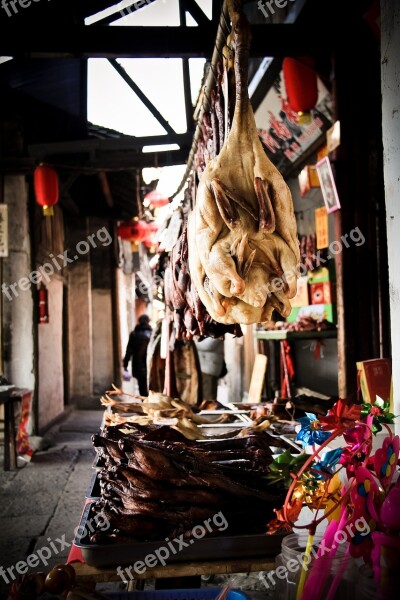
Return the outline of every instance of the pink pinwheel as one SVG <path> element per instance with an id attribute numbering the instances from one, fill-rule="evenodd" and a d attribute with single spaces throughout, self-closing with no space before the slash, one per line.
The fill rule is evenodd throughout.
<path id="1" fill-rule="evenodd" d="M 388 436 L 384 439 L 382 447 L 376 450 L 374 458 L 374 466 L 375 472 L 382 486 L 386 490 L 389 488 L 395 472 L 399 455 L 400 443 L 399 435 L 394 437 Z"/>
<path id="2" fill-rule="evenodd" d="M 367 521 L 371 518 L 378 522 L 379 520 L 378 510 L 380 497 L 380 490 L 374 477 L 370 471 L 364 467 L 359 467 L 355 475 L 356 483 L 351 492 L 351 496 L 354 507 L 354 516 L 359 517 L 364 516 Z"/>
<path id="3" fill-rule="evenodd" d="M 363 424 L 357 424 L 353 427 L 342 434 L 348 445 L 344 448 L 339 463 L 346 466 L 347 477 L 353 477 L 358 468 L 365 464 L 370 454 L 372 447 L 372 437 L 371 430 Z"/>
<path id="4" fill-rule="evenodd" d="M 355 478 L 356 482 L 351 492 L 351 497 L 354 509 L 352 518 L 350 519 L 346 528 L 350 535 L 350 552 L 353 557 L 363 557 L 365 562 L 371 562 L 371 552 L 373 545 L 371 533 L 374 531 L 379 520 L 378 508 L 381 500 L 381 493 L 373 475 L 369 470 L 364 467 L 360 466 L 355 473 Z M 364 526 L 361 530 L 359 526 L 360 522 Z"/>
<path id="5" fill-rule="evenodd" d="M 383 531 L 399 537 L 400 533 L 400 481 L 398 480 L 396 484 L 391 488 L 382 504 L 380 511 L 380 524 Z"/>

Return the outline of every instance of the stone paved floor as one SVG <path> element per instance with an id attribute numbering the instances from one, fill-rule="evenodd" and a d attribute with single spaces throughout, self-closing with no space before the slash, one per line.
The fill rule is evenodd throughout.
<path id="1" fill-rule="evenodd" d="M 88 486 L 92 471 L 91 466 L 95 456 L 91 443 L 91 434 L 97 431 L 101 423 L 102 411 L 74 411 L 62 423 L 52 428 L 46 435 L 43 441 L 48 448 L 34 454 L 31 462 L 24 467 L 17 470 L 8 472 L 0 471 L 0 565 L 6 570 L 44 546 L 49 546 L 52 541 L 55 549 L 50 557 L 48 566 L 41 566 L 30 570 L 48 570 L 56 564 L 65 562 L 70 548 L 65 545 L 71 543 L 75 529 L 79 522 L 84 502 L 85 492 Z M 4 575 L 0 573 L 0 598 L 6 598 L 6 584 Z M 65 543 L 60 539 L 65 535 Z"/>
<path id="2" fill-rule="evenodd" d="M 101 411 L 78 410 L 73 412 L 61 423 L 48 432 L 43 441 L 48 447 L 44 450 L 35 453 L 30 463 L 15 471 L 5 472 L 0 469 L 0 600 L 7 599 L 7 587 L 5 577 L 11 580 L 11 574 L 6 570 L 44 547 L 50 547 L 54 544 L 47 566 L 41 564 L 29 570 L 48 572 L 56 563 L 64 563 L 67 559 L 75 528 L 79 523 L 84 503 L 85 494 L 93 472 L 92 465 L 95 456 L 91 443 L 91 435 L 99 429 L 102 415 Z M 235 575 L 234 586 L 247 591 L 253 600 L 264 600 L 269 597 L 256 574 L 248 575 Z M 103 592 L 120 591 L 123 587 L 122 583 L 98 585 L 96 589 Z M 208 581 L 203 581 L 203 585 L 220 586 L 226 583 L 227 577 L 215 576 Z M 148 580 L 145 588 L 153 587 L 154 581 Z M 56 541 L 62 539 L 66 542 Z"/>

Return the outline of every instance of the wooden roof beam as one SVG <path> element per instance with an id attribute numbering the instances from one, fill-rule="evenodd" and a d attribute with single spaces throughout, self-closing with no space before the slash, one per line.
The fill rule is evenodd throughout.
<path id="1" fill-rule="evenodd" d="M 151 136 L 136 137 L 130 136 L 123 136 L 119 138 L 93 138 L 78 140 L 69 140 L 61 142 L 51 142 L 32 144 L 28 146 L 28 152 L 31 157 L 41 159 L 45 156 L 50 156 L 58 154 L 78 154 L 87 153 L 92 155 L 97 152 L 111 152 L 141 151 L 144 146 L 171 144 L 176 144 L 183 148 L 191 144 L 192 136 L 191 132 L 183 134 Z"/>
<path id="2" fill-rule="evenodd" d="M 196 57 L 211 58 L 215 36 L 215 26 L 186 27 L 137 27 L 123 26 L 119 27 L 99 26 L 73 26 L 65 28 L 29 28 L 15 27 L 11 25 L 2 32 L 0 40 L 0 55 L 19 57 L 68 58 L 74 57 L 87 58 L 91 57 L 114 58 L 154 58 L 158 57 L 185 58 Z M 276 56 L 293 56 L 321 51 L 325 47 L 331 47 L 335 39 L 340 40 L 341 31 L 334 33 L 327 27 L 317 29 L 311 24 L 300 27 L 295 24 L 274 24 L 252 25 L 253 36 L 250 54 L 255 57 Z"/>

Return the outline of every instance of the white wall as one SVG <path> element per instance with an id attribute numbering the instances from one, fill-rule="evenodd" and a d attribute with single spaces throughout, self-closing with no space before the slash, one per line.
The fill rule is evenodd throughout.
<path id="1" fill-rule="evenodd" d="M 60 279 L 54 278 L 46 284 L 48 292 L 49 314 L 49 323 L 38 325 L 38 375 L 39 379 L 38 394 L 39 422 L 39 429 L 43 428 L 54 419 L 61 414 L 64 408 L 64 387 L 63 364 L 62 336 L 63 310 L 63 284 Z"/>
<path id="2" fill-rule="evenodd" d="M 384 174 L 387 220 L 390 301 L 394 399 L 394 411 L 395 415 L 400 415 L 400 234 L 400 87 L 400 3 L 396 0 L 384 0 L 381 4 L 381 28 L 382 32 L 381 49 L 382 79 L 382 113 L 384 160 Z M 399 417 L 396 421 L 396 432 L 400 434 L 400 422 Z"/>
<path id="3" fill-rule="evenodd" d="M 72 401 L 81 398 L 91 397 L 93 388 L 93 365 L 92 342 L 92 314 L 91 285 L 90 262 L 81 260 L 69 265 L 68 276 L 68 344 L 69 366 L 69 394 Z"/>
<path id="4" fill-rule="evenodd" d="M 229 402 L 241 402 L 244 382 L 243 367 L 243 347 L 244 343 L 243 338 L 236 338 L 230 334 L 226 334 L 224 347 L 225 359 L 227 370 L 226 380 L 229 390 Z"/>
<path id="5" fill-rule="evenodd" d="M 133 330 L 136 318 L 135 311 L 135 277 L 134 273 L 124 273 L 120 267 L 117 271 L 117 286 L 118 310 L 120 333 L 120 342 L 121 370 L 122 368 L 122 360 L 125 354 L 130 332 Z M 123 391 L 132 394 L 138 393 L 137 380 L 132 378 L 129 382 L 122 380 L 122 387 Z"/>
<path id="6" fill-rule="evenodd" d="M 115 383 L 113 379 L 114 375 L 113 370 L 113 332 L 111 290 L 92 289 L 92 316 L 93 320 L 92 335 L 93 361 L 93 394 L 102 394 L 107 390 L 111 389 L 111 384 Z"/>

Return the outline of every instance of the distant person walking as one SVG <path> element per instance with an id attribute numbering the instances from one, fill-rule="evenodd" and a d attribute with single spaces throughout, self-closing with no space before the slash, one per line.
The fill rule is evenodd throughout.
<path id="1" fill-rule="evenodd" d="M 133 331 L 131 332 L 123 361 L 123 365 L 125 370 L 127 369 L 130 359 L 131 361 L 132 376 L 138 380 L 139 392 L 141 396 L 148 396 L 147 379 L 147 366 L 146 362 L 147 356 L 147 348 L 151 336 L 152 330 L 149 317 L 146 314 L 139 317 L 138 323 Z"/>

